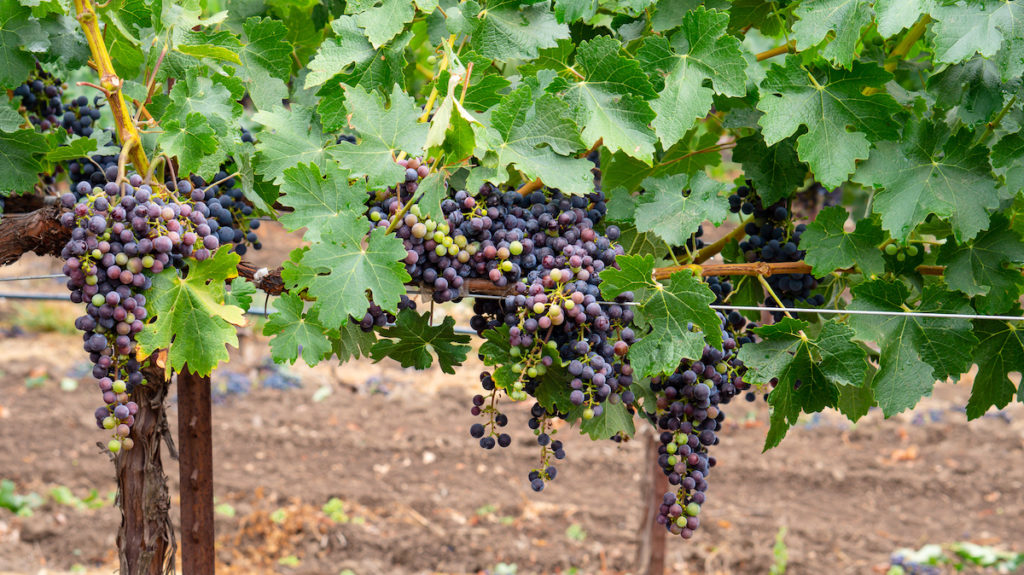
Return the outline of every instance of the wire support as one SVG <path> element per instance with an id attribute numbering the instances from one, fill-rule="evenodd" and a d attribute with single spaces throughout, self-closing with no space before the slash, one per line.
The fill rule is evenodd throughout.
<path id="1" fill-rule="evenodd" d="M 50 274 L 46 275 L 21 276 L 13 277 L 0 277 L 0 282 L 8 282 L 19 281 L 33 280 L 52 279 L 63 278 L 67 277 L 63 274 Z"/>

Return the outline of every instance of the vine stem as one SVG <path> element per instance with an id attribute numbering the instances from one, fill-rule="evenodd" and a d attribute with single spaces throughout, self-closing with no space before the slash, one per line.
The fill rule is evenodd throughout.
<path id="1" fill-rule="evenodd" d="M 78 20 L 86 37 L 95 66 L 100 78 L 100 86 L 104 89 L 115 123 L 119 139 L 124 145 L 133 140 L 142 141 L 123 97 L 122 89 L 123 81 L 118 77 L 105 44 L 97 15 L 91 0 L 74 0 Z M 149 162 L 142 146 L 132 146 L 129 157 L 137 172 L 143 174 L 148 172 Z"/>
<path id="2" fill-rule="evenodd" d="M 518 191 L 519 195 L 525 196 L 539 189 L 544 185 L 540 178 L 536 178 L 520 187 Z"/>
<path id="3" fill-rule="evenodd" d="M 732 240 L 741 237 L 745 234 L 745 230 L 746 224 L 753 220 L 749 217 L 743 221 L 734 229 L 725 236 L 698 251 L 693 259 L 693 263 L 700 264 L 717 254 Z"/>
<path id="4" fill-rule="evenodd" d="M 789 53 L 796 53 L 795 48 L 796 44 L 795 40 L 765 51 L 756 55 L 756 60 L 760 62 L 764 60 L 769 59 L 778 55 Z"/>
<path id="5" fill-rule="evenodd" d="M 771 287 L 767 280 L 763 275 L 757 276 L 758 280 L 770 296 L 775 302 L 786 316 L 787 317 L 792 319 L 792 316 Z"/>
<path id="6" fill-rule="evenodd" d="M 1017 100 L 1017 96 L 1015 94 L 1007 103 L 994 119 L 986 124 L 986 130 L 981 135 L 975 145 L 980 145 L 986 142 L 991 136 Z"/>
<path id="7" fill-rule="evenodd" d="M 931 19 L 930 15 L 924 14 L 907 33 L 894 48 L 890 54 L 884 66 L 885 70 L 891 73 L 897 68 L 900 60 L 907 55 L 912 47 L 923 35 Z"/>

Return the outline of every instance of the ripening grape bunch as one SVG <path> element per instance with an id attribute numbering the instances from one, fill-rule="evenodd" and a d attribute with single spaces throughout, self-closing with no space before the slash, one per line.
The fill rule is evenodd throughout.
<path id="1" fill-rule="evenodd" d="M 87 96 L 81 96 L 71 100 L 66 106 L 63 101 L 63 88 L 61 80 L 46 72 L 37 63 L 33 76 L 24 83 L 13 90 L 13 96 L 21 98 L 21 104 L 25 109 L 31 123 L 41 131 L 46 132 L 62 127 L 69 133 L 85 137 L 91 136 L 94 130 L 94 123 L 102 117 L 100 111 L 102 96 L 96 96 L 91 107 Z"/>
<path id="2" fill-rule="evenodd" d="M 104 405 L 95 410 L 96 423 L 100 428 L 114 431 L 108 447 L 112 453 L 132 448 L 133 440 L 129 437 L 138 406 L 129 399 L 136 386 L 146 384 L 136 353 L 136 335 L 141 331 L 148 316 L 146 292 L 152 285 L 152 277 L 167 268 L 184 266 L 186 257 L 201 261 L 209 258 L 221 245 L 208 220 L 210 209 L 202 200 L 180 200 L 165 189 L 144 183 L 141 176 L 131 175 L 125 183 L 109 182 L 102 187 L 80 182 L 76 193 L 65 193 L 60 199 L 66 211 L 61 216 L 61 225 L 71 229 L 71 238 L 63 248 L 64 272 L 73 303 L 85 303 L 85 314 L 76 319 L 76 328 L 82 331 L 85 351 L 89 353 Z M 180 192 L 193 191 L 188 181 L 178 182 Z"/>
<path id="3" fill-rule="evenodd" d="M 749 179 L 744 186 L 740 186 L 729 198 L 730 210 L 750 217 L 745 226 L 746 238 L 740 242 L 739 246 L 747 262 L 798 262 L 803 260 L 805 253 L 799 246 L 801 234 L 807 229 L 805 224 L 792 225 L 792 215 L 784 199 L 765 207 Z M 767 278 L 769 285 L 785 307 L 793 307 L 800 303 L 812 306 L 821 306 L 825 298 L 820 294 L 810 294 L 818 285 L 818 281 L 812 274 L 773 274 Z M 769 294 L 763 303 L 768 307 L 778 307 L 778 303 Z M 783 317 L 783 312 L 771 312 L 776 322 Z"/>
<path id="4" fill-rule="evenodd" d="M 721 428 L 725 415 L 720 406 L 730 402 L 733 397 L 750 387 L 743 381 L 744 365 L 735 356 L 741 344 L 730 330 L 730 325 L 725 315 L 719 313 L 723 343 L 723 351 L 705 345 L 702 356 L 696 360 L 684 359 L 670 376 L 652 378 L 650 386 L 656 397 L 656 411 L 647 415 L 661 432 L 659 436 L 658 465 L 667 476 L 671 491 L 664 494 L 657 519 L 658 523 L 685 539 L 689 539 L 700 524 L 700 510 L 705 501 L 708 486 L 707 477 L 716 460 L 707 450 L 720 441 L 716 434 Z"/>

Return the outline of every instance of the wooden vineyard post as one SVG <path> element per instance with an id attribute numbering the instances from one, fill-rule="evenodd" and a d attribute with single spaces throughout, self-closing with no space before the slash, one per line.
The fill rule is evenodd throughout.
<path id="1" fill-rule="evenodd" d="M 666 530 L 663 525 L 659 525 L 656 521 L 663 494 L 668 491 L 668 479 L 658 464 L 658 448 L 660 444 L 657 434 L 653 432 L 648 435 L 646 443 L 647 470 L 646 474 L 647 480 L 644 484 L 643 494 L 646 510 L 643 516 L 640 531 L 640 539 L 636 558 L 637 572 L 646 575 L 664 575 L 665 570 Z"/>
<path id="2" fill-rule="evenodd" d="M 115 460 L 118 488 L 118 505 L 121 509 L 122 519 L 118 534 L 118 542 L 120 573 L 131 575 L 160 575 L 173 570 L 175 550 L 174 530 L 169 517 L 170 497 L 161 460 L 161 439 L 169 436 L 164 403 L 169 385 L 164 375 L 163 368 L 148 364 L 143 371 L 148 385 L 136 386 L 132 396 L 138 407 L 132 432 L 134 447 L 121 453 Z"/>
<path id="3" fill-rule="evenodd" d="M 182 575 L 212 575 L 215 569 L 212 434 L 211 401 L 211 387 L 209 377 L 201 377 L 191 372 L 187 367 L 178 375 L 180 468 L 182 563 Z"/>

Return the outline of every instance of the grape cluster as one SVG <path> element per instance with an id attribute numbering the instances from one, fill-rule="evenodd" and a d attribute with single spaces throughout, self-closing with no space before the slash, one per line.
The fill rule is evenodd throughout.
<path id="1" fill-rule="evenodd" d="M 374 327 L 384 327 L 394 322 L 396 318 L 395 315 L 385 311 L 371 300 L 367 311 L 363 317 L 357 320 L 361 330 L 367 333 L 373 331 Z M 406 309 L 415 310 L 416 306 L 415 302 L 403 294 L 397 307 L 399 311 Z"/>
<path id="2" fill-rule="evenodd" d="M 134 446 L 129 436 L 137 405 L 129 400 L 134 387 L 145 384 L 140 362 L 135 358 L 135 336 L 143 329 L 148 313 L 145 292 L 151 285 L 151 276 L 172 265 L 182 265 L 185 257 L 206 260 L 221 244 L 207 222 L 209 208 L 201 202 L 179 201 L 162 189 L 155 190 L 137 175 L 132 175 L 125 184 L 108 183 L 101 187 L 94 187 L 84 182 L 78 184 L 77 194 L 67 193 L 60 198 L 65 211 L 61 216 L 61 225 L 71 229 L 71 238 L 61 251 L 72 302 L 86 304 L 86 314 L 76 319 L 76 328 L 82 331 L 85 351 L 89 352 L 104 404 L 95 413 L 97 426 L 115 432 L 107 447 L 114 453 Z M 179 182 L 179 188 L 190 188 L 189 182 Z"/>
<path id="3" fill-rule="evenodd" d="M 699 513 L 705 500 L 708 484 L 706 478 L 717 460 L 707 452 L 709 447 L 719 442 L 716 432 L 720 430 L 725 416 L 720 407 L 750 386 L 741 379 L 745 370 L 742 363 L 735 357 L 740 344 L 729 329 L 730 325 L 724 314 L 719 314 L 723 341 L 723 352 L 707 345 L 698 360 L 683 360 L 676 371 L 666 377 L 654 377 L 650 386 L 656 397 L 656 412 L 648 415 L 660 430 L 658 453 L 658 465 L 668 477 L 672 490 L 664 494 L 657 521 L 673 533 L 689 539 L 700 524 Z"/>
<path id="4" fill-rule="evenodd" d="M 101 114 L 99 109 L 102 104 L 102 96 L 94 97 L 93 106 L 89 106 L 89 99 L 84 95 L 72 100 L 66 107 L 62 100 L 63 93 L 62 82 L 42 69 L 38 64 L 32 78 L 13 90 L 13 96 L 19 96 L 32 124 L 45 132 L 61 127 L 70 133 L 88 138 L 94 131 L 94 122 L 100 119 Z"/>
<path id="5" fill-rule="evenodd" d="M 190 176 L 191 190 L 179 192 L 191 194 L 192 200 L 204 202 L 209 210 L 209 218 L 207 222 L 222 244 L 234 244 L 231 250 L 240 255 L 246 255 L 249 246 L 256 250 L 262 249 L 262 245 L 255 232 L 260 226 L 260 220 L 252 216 L 254 210 L 252 205 L 245 200 L 243 192 L 236 179 L 230 176 L 228 169 L 222 168 L 214 177 L 210 185 L 204 179 L 194 174 Z M 174 182 L 169 182 L 167 187 L 172 187 Z"/>
<path id="6" fill-rule="evenodd" d="M 747 236 L 739 245 L 747 262 L 801 262 L 805 252 L 799 248 L 800 237 L 807 226 L 801 224 L 791 227 L 791 216 L 784 199 L 765 208 L 749 180 L 746 185 L 741 187 L 728 199 L 733 212 L 738 212 L 751 216 L 750 221 L 744 225 Z M 774 274 L 766 279 L 785 307 L 793 307 L 799 302 L 812 306 L 820 306 L 825 302 L 821 294 L 810 294 L 818 285 L 818 280 L 809 274 Z M 769 294 L 763 303 L 768 307 L 778 307 L 777 302 Z M 783 312 L 771 312 L 776 322 L 784 316 Z"/>

